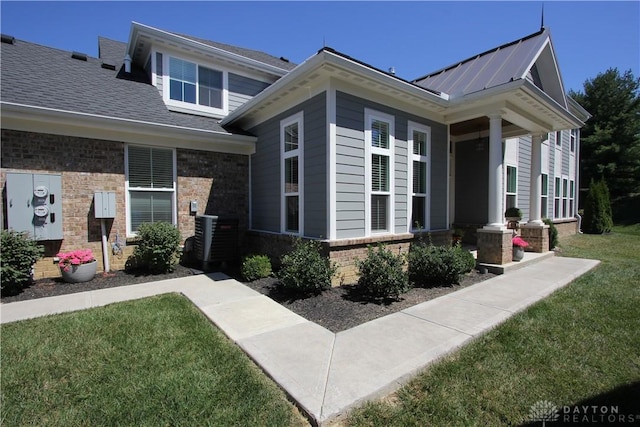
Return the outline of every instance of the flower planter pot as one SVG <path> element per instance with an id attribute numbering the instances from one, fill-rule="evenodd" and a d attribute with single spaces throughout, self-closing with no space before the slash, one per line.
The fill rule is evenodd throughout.
<path id="1" fill-rule="evenodd" d="M 89 263 L 77 265 L 71 265 L 67 272 L 61 268 L 61 273 L 63 278 L 65 282 L 72 283 L 77 283 L 86 282 L 92 280 L 95 276 L 97 269 L 97 261 L 93 260 L 95 261 Z"/>
<path id="2" fill-rule="evenodd" d="M 524 248 L 519 246 L 513 246 L 512 260 L 514 261 L 518 261 L 518 262 L 522 260 L 524 256 Z"/>

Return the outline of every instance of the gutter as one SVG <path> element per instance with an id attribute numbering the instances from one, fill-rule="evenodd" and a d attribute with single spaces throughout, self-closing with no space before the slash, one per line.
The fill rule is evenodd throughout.
<path id="1" fill-rule="evenodd" d="M 2 128 L 67 135 L 152 145 L 160 145 L 249 155 L 255 152 L 256 137 L 173 125 L 71 111 L 0 101 L 0 111 L 2 119 Z"/>
<path id="2" fill-rule="evenodd" d="M 287 74 L 265 89 L 260 93 L 239 107 L 221 121 L 220 125 L 228 125 L 240 120 L 242 116 L 285 88 L 294 84 L 296 80 L 318 68 L 328 64 L 350 72 L 379 82 L 383 82 L 396 89 L 413 95 L 418 98 L 427 100 L 443 107 L 449 106 L 449 96 L 443 93 L 438 93 L 388 74 L 358 61 L 353 60 L 328 48 L 324 48 L 297 66 Z"/>

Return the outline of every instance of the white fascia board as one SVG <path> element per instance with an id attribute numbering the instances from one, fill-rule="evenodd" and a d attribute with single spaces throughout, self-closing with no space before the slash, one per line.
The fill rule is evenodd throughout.
<path id="1" fill-rule="evenodd" d="M 253 98 L 245 103 L 220 122 L 224 125 L 238 121 L 245 114 L 289 86 L 293 86 L 297 80 L 326 65 L 331 66 L 361 77 L 372 80 L 421 99 L 425 99 L 445 108 L 449 105 L 449 97 L 445 94 L 438 95 L 416 85 L 404 81 L 329 51 L 323 50 L 306 60 L 280 79 Z"/>
<path id="2" fill-rule="evenodd" d="M 287 74 L 288 70 L 237 54 L 222 49 L 182 36 L 152 27 L 133 21 L 126 52 L 133 58 L 136 43 L 138 36 L 141 32 L 145 32 L 154 37 L 172 43 L 176 43 L 209 53 L 212 53 L 220 57 L 261 70 L 265 72 L 279 76 Z"/>
<path id="3" fill-rule="evenodd" d="M 574 115 L 584 122 L 585 122 L 593 116 L 586 110 L 574 99 L 569 96 L 566 97 L 569 109 Z"/>
<path id="4" fill-rule="evenodd" d="M 585 123 L 556 101 L 547 94 L 532 83 L 528 81 L 525 81 L 522 89 L 539 102 L 554 110 L 561 116 L 570 123 L 569 128 L 581 128 Z M 557 131 L 562 129 L 553 129 Z"/>
<path id="5" fill-rule="evenodd" d="M 257 138 L 250 136 L 156 123 L 48 108 L 5 102 L 0 102 L 2 122 L 2 128 L 26 131 L 46 133 L 150 145 L 156 145 L 237 154 L 249 155 L 255 153 L 255 145 Z"/>

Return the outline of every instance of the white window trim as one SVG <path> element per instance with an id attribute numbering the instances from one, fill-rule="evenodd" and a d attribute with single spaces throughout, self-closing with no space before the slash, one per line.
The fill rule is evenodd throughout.
<path id="1" fill-rule="evenodd" d="M 518 172 L 518 165 L 510 163 L 505 163 L 504 168 L 504 174 L 503 178 L 504 186 L 504 205 L 502 206 L 507 206 L 507 196 L 514 196 L 515 198 L 514 206 L 518 208 L 518 191 L 519 187 Z M 508 167 L 511 167 L 515 169 L 516 179 L 516 188 L 515 192 L 508 192 Z"/>
<path id="2" fill-rule="evenodd" d="M 541 211 L 540 213 L 542 218 L 549 218 L 549 191 L 550 185 L 549 174 L 543 171 L 541 174 L 541 201 L 540 199 L 541 207 Z M 542 179 L 542 176 L 547 176 L 546 196 L 545 194 L 544 179 Z"/>
<path id="3" fill-rule="evenodd" d="M 569 205 L 569 189 L 570 191 L 569 182 L 569 177 L 563 174 L 561 182 L 561 207 L 563 215 L 562 214 L 561 218 L 570 218 Z M 566 181 L 566 196 L 564 193 L 565 183 Z"/>
<path id="4" fill-rule="evenodd" d="M 554 176 L 554 191 L 553 218 L 558 219 L 562 218 L 561 214 L 562 212 L 562 178 L 558 176 Z M 558 208 L 556 211 L 556 199 L 558 202 L 557 204 Z"/>
<path id="5" fill-rule="evenodd" d="M 280 121 L 280 170 L 281 216 L 281 233 L 286 234 L 300 236 L 304 236 L 304 137 L 304 112 L 301 111 Z M 285 159 L 298 156 L 298 193 L 285 193 Z M 298 195 L 299 213 L 298 223 L 299 227 L 298 232 L 287 231 L 286 222 L 287 217 L 286 212 L 286 197 Z M 298 148 L 294 150 L 285 151 L 285 136 L 284 129 L 293 124 L 297 124 L 299 137 L 298 144 Z"/>
<path id="6" fill-rule="evenodd" d="M 568 212 L 569 218 L 571 218 L 575 217 L 575 195 L 576 189 L 575 182 L 573 179 L 569 179 L 568 195 L 569 205 Z M 572 186 L 573 188 L 573 193 L 572 190 Z"/>
<path id="7" fill-rule="evenodd" d="M 570 132 L 570 153 L 575 156 L 575 152 L 577 147 L 578 133 L 578 129 L 571 129 Z"/>
<path id="8" fill-rule="evenodd" d="M 425 196 L 425 223 L 423 226 L 425 231 L 431 229 L 430 222 L 431 192 L 431 127 L 415 122 L 409 121 L 408 124 L 407 146 L 408 152 L 408 195 L 409 199 L 407 204 L 408 228 L 409 231 L 419 231 L 412 222 L 413 211 L 413 198 L 416 194 L 413 187 L 413 161 L 426 162 L 426 193 L 420 193 L 416 195 Z M 413 153 L 413 143 L 414 145 L 413 134 L 415 130 L 426 134 L 426 155 L 422 156 Z"/>
<path id="9" fill-rule="evenodd" d="M 196 112 L 202 115 L 218 118 L 226 116 L 229 112 L 228 75 L 228 71 L 221 68 L 215 65 L 204 63 L 172 53 L 165 52 L 161 52 L 163 57 L 163 95 L 164 101 L 168 108 L 173 111 L 188 113 Z M 220 109 L 201 105 L 196 102 L 196 104 L 170 99 L 170 59 L 173 58 L 196 64 L 196 69 L 200 66 L 221 72 L 223 77 L 222 88 L 222 108 Z M 199 95 L 198 87 L 196 82 L 196 101 Z M 157 66 L 153 71 L 154 75 L 157 70 Z"/>
<path id="10" fill-rule="evenodd" d="M 395 217 L 394 186 L 395 169 L 394 165 L 395 131 L 395 120 L 394 116 L 370 109 L 365 109 L 365 236 L 393 234 L 393 230 Z M 371 158 L 373 154 L 383 155 L 389 157 L 389 192 L 373 192 L 371 188 L 372 186 L 372 162 Z M 377 231 L 373 232 L 371 228 L 371 199 L 372 195 L 387 195 L 389 204 L 388 208 L 387 229 L 382 231 Z M 372 147 L 371 130 L 371 125 L 373 120 L 377 120 L 389 123 L 389 149 L 383 149 L 376 147 Z"/>
<path id="11" fill-rule="evenodd" d="M 129 169 L 128 146 L 138 146 L 135 144 L 125 144 L 125 157 L 124 161 L 125 173 L 125 197 L 126 231 L 126 237 L 137 237 L 137 233 L 131 229 L 131 210 L 130 191 L 136 191 L 136 190 L 148 192 L 172 192 L 172 224 L 177 226 L 177 165 L 176 150 L 177 149 L 157 146 L 140 146 L 142 147 L 164 149 L 171 149 L 173 157 L 173 162 L 172 166 L 173 170 L 173 189 L 150 189 L 146 188 L 130 187 L 129 182 Z"/>

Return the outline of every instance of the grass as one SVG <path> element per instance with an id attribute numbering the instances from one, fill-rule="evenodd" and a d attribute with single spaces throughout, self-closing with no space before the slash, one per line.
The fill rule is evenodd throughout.
<path id="1" fill-rule="evenodd" d="M 1 391 L 2 403 L 0 424 L 8 426 L 37 425 L 76 426 L 113 426 L 117 425 L 158 426 L 256 425 L 267 426 L 305 425 L 305 421 L 287 400 L 283 392 L 271 381 L 234 345 L 183 297 L 173 294 L 111 305 L 106 307 L 15 323 L 2 326 L 2 386 Z"/>
<path id="2" fill-rule="evenodd" d="M 603 261 L 600 266 L 476 340 L 466 347 L 435 364 L 392 396 L 383 401 L 369 403 L 349 416 L 347 424 L 354 426 L 430 426 L 541 425 L 531 423 L 531 406 L 540 401 L 548 401 L 560 408 L 582 405 L 616 406 L 620 414 L 632 417 L 635 422 L 640 422 L 640 279 L 640 225 L 617 227 L 609 235 L 577 235 L 560 240 L 563 256 L 594 258 Z"/>

